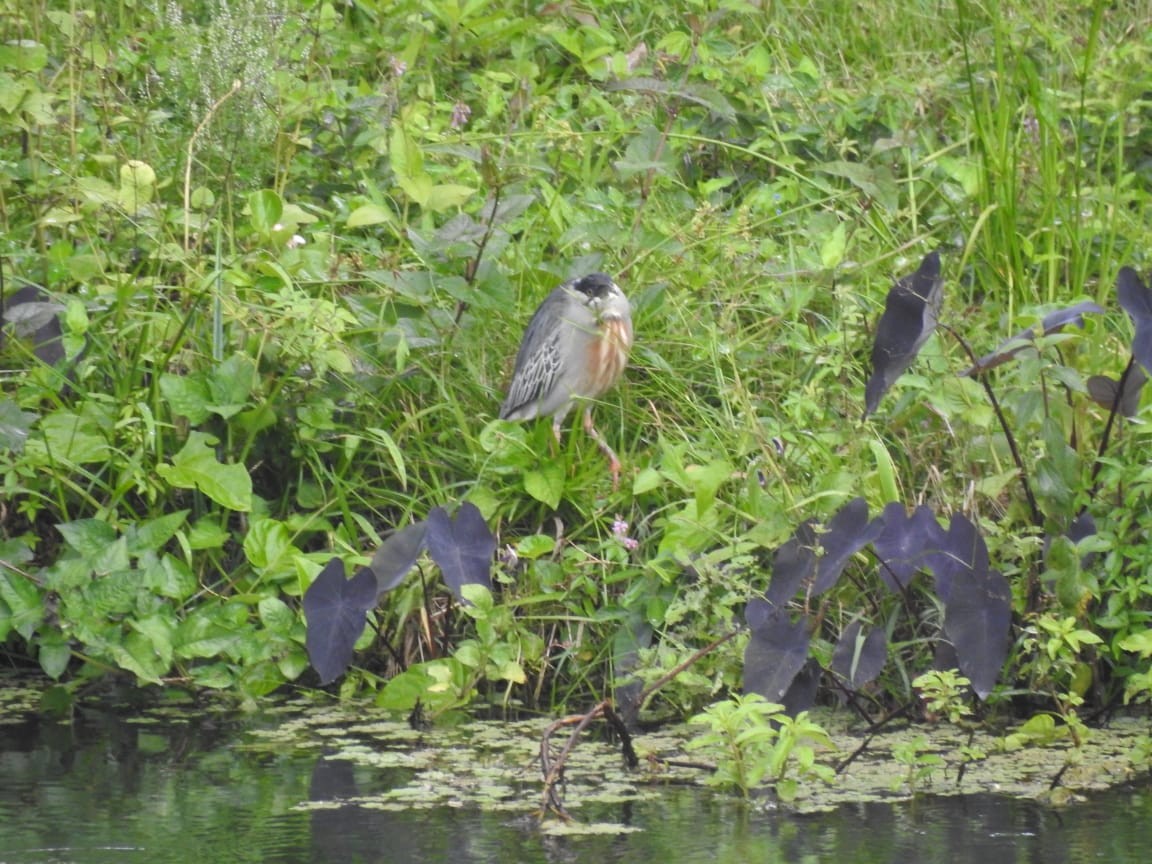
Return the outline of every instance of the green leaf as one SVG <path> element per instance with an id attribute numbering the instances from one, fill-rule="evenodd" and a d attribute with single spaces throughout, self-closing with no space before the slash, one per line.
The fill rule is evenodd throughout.
<path id="1" fill-rule="evenodd" d="M 296 551 L 292 544 L 292 534 L 287 525 L 280 521 L 267 518 L 254 519 L 244 541 L 245 556 L 252 565 L 260 570 L 277 570 L 291 568 L 292 558 Z"/>
<path id="2" fill-rule="evenodd" d="M 108 461 L 110 449 L 106 436 L 107 431 L 112 428 L 111 418 L 102 418 L 104 425 L 99 424 L 95 415 L 101 412 L 93 405 L 94 411 L 80 415 L 64 409 L 53 412 L 41 420 L 38 430 L 40 434 L 29 438 L 25 446 L 25 451 L 29 458 L 38 463 L 56 464 L 63 462 L 82 464 Z"/>
<path id="3" fill-rule="evenodd" d="M 821 247 L 820 254 L 823 267 L 827 269 L 832 269 L 838 266 L 843 260 L 846 249 L 846 226 L 842 222 L 837 224 L 835 228 L 825 239 Z"/>
<path id="4" fill-rule="evenodd" d="M 390 163 L 397 182 L 403 191 L 417 203 L 422 205 L 427 201 L 432 185 L 431 178 L 425 173 L 423 155 L 421 149 L 408 135 L 402 123 L 397 122 L 393 125 L 389 141 L 389 149 Z"/>
<path id="5" fill-rule="evenodd" d="M 202 373 L 194 373 L 187 375 L 180 375 L 164 372 L 160 377 L 159 384 L 161 394 L 174 414 L 185 417 L 194 425 L 202 423 L 208 418 L 210 411 L 209 407 L 211 400 L 208 385 Z"/>
<path id="6" fill-rule="evenodd" d="M 252 505 L 252 481 L 243 465 L 219 463 L 212 448 L 218 439 L 200 432 L 192 431 L 183 449 L 173 457 L 172 464 L 157 465 L 157 473 L 175 488 L 195 488 L 219 505 L 238 512 L 249 512 Z"/>
<path id="7" fill-rule="evenodd" d="M 390 210 L 379 205 L 369 203 L 356 208 L 348 217 L 345 224 L 349 228 L 354 228 L 386 223 L 390 224 L 395 220 Z"/>
<path id="8" fill-rule="evenodd" d="M 553 509 L 557 508 L 564 490 L 565 471 L 564 466 L 560 461 L 546 463 L 537 470 L 529 470 L 524 473 L 524 490 L 535 499 Z"/>
<path id="9" fill-rule="evenodd" d="M 292 630 L 297 622 L 297 615 L 289 606 L 277 597 L 267 597 L 260 600 L 258 604 L 258 613 L 263 626 L 271 631 L 286 635 Z"/>
<path id="10" fill-rule="evenodd" d="M 1146 659 L 1152 656 L 1152 629 L 1147 629 L 1137 633 L 1132 634 L 1119 641 L 1118 645 L 1123 651 L 1139 653 L 1142 658 Z"/>
<path id="11" fill-rule="evenodd" d="M 55 526 L 69 546 L 85 559 L 92 559 L 98 556 L 117 539 L 117 531 L 105 521 L 93 518 L 86 518 L 67 523 L 59 523 Z"/>
<path id="12" fill-rule="evenodd" d="M 525 559 L 532 560 L 551 553 L 555 548 L 556 541 L 554 537 L 546 535 L 536 534 L 520 539 L 516 545 L 516 551 L 518 556 Z"/>
<path id="13" fill-rule="evenodd" d="M 183 525 L 190 510 L 178 510 L 129 527 L 125 533 L 129 554 L 137 555 L 145 551 L 156 551 L 170 540 Z"/>
<path id="14" fill-rule="evenodd" d="M 283 201 L 275 191 L 266 189 L 253 192 L 248 196 L 248 207 L 251 217 L 251 223 L 254 230 L 263 235 L 270 235 L 276 225 L 280 222 L 283 211 Z"/>
<path id="15" fill-rule="evenodd" d="M 33 632 L 44 621 L 44 606 L 40 589 L 32 580 L 4 568 L 0 568 L 0 638 L 5 637 L 11 630 L 15 630 L 26 640 L 30 640 Z"/>
<path id="16" fill-rule="evenodd" d="M 213 369 L 207 381 L 211 402 L 209 409 L 226 420 L 245 408 L 258 380 L 255 362 L 246 355 L 234 354 Z"/>
<path id="17" fill-rule="evenodd" d="M 475 195 L 476 191 L 474 188 L 458 184 L 437 184 L 431 186 L 422 205 L 433 212 L 439 212 L 460 207 Z"/>
<path id="18" fill-rule="evenodd" d="M 732 474 L 733 470 L 730 464 L 723 460 L 715 460 L 704 466 L 693 465 L 686 469 L 687 476 L 695 497 L 697 515 L 702 516 L 709 510 L 714 502 L 717 491 Z"/>
<path id="19" fill-rule="evenodd" d="M 40 635 L 37 644 L 38 651 L 37 658 L 44 673 L 54 680 L 58 680 L 66 670 L 72 656 L 71 646 L 66 638 L 59 631 Z"/>

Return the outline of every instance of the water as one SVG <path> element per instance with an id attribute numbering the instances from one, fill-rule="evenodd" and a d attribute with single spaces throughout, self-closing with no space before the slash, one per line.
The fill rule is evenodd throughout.
<path id="1" fill-rule="evenodd" d="M 422 862 L 521 864 L 570 862 L 678 864 L 682 862 L 900 862 L 906 864 L 970 861 L 992 864 L 1087 862 L 1146 862 L 1152 839 L 1152 791 L 1146 786 L 1108 792 L 1060 810 L 988 795 L 923 799 L 913 803 L 847 805 L 830 814 L 806 817 L 746 808 L 733 800 L 692 789 L 667 789 L 654 799 L 578 810 L 581 820 L 603 819 L 640 829 L 632 834 L 586 837 L 547 837 L 535 830 L 531 819 L 467 808 L 388 811 L 352 805 L 313 812 L 298 808 L 303 801 L 340 799 L 387 789 L 411 774 L 390 768 L 375 769 L 307 752 L 249 749 L 242 729 L 219 721 L 140 723 L 115 713 L 98 711 L 81 714 L 72 725 L 33 721 L 0 725 L 0 864 L 55 862 L 134 862 L 186 864 L 233 862 Z M 525 814 L 536 804 L 532 797 L 524 798 Z"/>

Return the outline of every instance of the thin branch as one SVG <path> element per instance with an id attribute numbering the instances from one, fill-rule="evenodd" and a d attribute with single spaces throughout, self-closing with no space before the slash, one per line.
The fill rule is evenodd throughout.
<path id="1" fill-rule="evenodd" d="M 1031 513 L 1033 524 L 1039 527 L 1043 525 L 1043 517 L 1028 480 L 1028 473 L 1025 467 L 1014 436 L 1011 431 L 1006 418 L 986 375 L 980 374 L 976 376 L 984 390 L 993 408 L 1005 437 L 1018 472 L 1020 479 Z M 941 323 L 937 325 L 953 336 L 968 356 L 973 366 L 977 366 L 977 357 L 968 343 L 951 326 Z"/>
<path id="2" fill-rule="evenodd" d="M 184 251 L 188 252 L 190 248 L 191 196 L 191 186 L 192 164 L 197 140 L 207 127 L 216 111 L 230 98 L 241 89 L 243 83 L 239 80 L 235 80 L 231 88 L 214 103 L 209 108 L 205 115 L 197 126 L 188 142 L 184 180 L 183 204 L 184 208 Z"/>

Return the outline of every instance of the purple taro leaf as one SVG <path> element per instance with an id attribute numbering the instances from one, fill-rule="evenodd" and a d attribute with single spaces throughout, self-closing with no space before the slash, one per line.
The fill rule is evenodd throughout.
<path id="1" fill-rule="evenodd" d="M 824 554 L 817 559 L 816 574 L 811 594 L 817 596 L 835 585 L 848 561 L 855 553 L 873 541 L 883 528 L 880 520 L 869 521 L 867 503 L 863 497 L 859 497 L 845 504 L 833 517 L 827 529 L 818 539 Z"/>
<path id="2" fill-rule="evenodd" d="M 45 290 L 34 284 L 27 284 L 6 298 L 0 297 L 0 347 L 4 346 L 9 333 L 30 343 L 35 356 L 47 365 L 53 365 L 66 357 L 62 341 L 62 330 L 59 317 L 65 306 L 51 297 Z"/>
<path id="3" fill-rule="evenodd" d="M 1008 654 L 1011 622 L 1011 591 L 1008 581 L 999 571 L 988 569 L 985 561 L 984 568 L 974 568 L 969 574 L 955 578 L 950 597 L 944 607 L 944 634 L 955 649 L 960 671 L 969 679 L 976 694 L 983 700 L 990 694 L 998 679 Z"/>
<path id="4" fill-rule="evenodd" d="M 384 541 L 374 554 L 370 566 L 377 580 L 377 592 L 378 596 L 396 587 L 413 566 L 421 553 L 426 547 L 427 522 L 421 521 L 411 524 L 395 532 Z"/>
<path id="5" fill-rule="evenodd" d="M 816 537 L 812 520 L 806 520 L 798 526 L 792 537 L 778 548 L 774 554 L 771 580 L 764 597 L 770 605 L 778 607 L 786 605 L 795 595 L 801 586 L 812 579 L 815 573 L 816 559 L 815 551 Z"/>
<path id="6" fill-rule="evenodd" d="M 924 258 L 917 272 L 897 281 L 887 295 L 884 310 L 877 325 L 871 358 L 873 371 L 866 385 L 864 418 L 874 412 L 883 396 L 904 371 L 909 367 L 923 345 L 935 330 L 942 299 L 939 252 L 932 252 Z"/>
<path id="7" fill-rule="evenodd" d="M 1122 267 L 1118 274 L 1116 285 L 1119 303 L 1132 319 L 1135 330 L 1132 347 L 1132 353 L 1138 363 L 1148 372 L 1152 372 L 1152 295 L 1131 267 Z"/>
<path id="8" fill-rule="evenodd" d="M 321 685 L 326 685 L 344 673 L 352 658 L 354 646 L 364 629 L 367 613 L 375 603 L 377 595 L 377 579 L 369 568 L 363 568 L 350 579 L 346 579 L 343 561 L 334 557 L 325 566 L 304 594 L 303 605 L 307 623 L 306 636 L 306 649 L 313 667 L 319 675 Z"/>
<path id="9" fill-rule="evenodd" d="M 1039 326 L 1027 328 L 999 345 L 996 350 L 979 358 L 974 365 L 960 373 L 961 377 L 973 377 L 1005 363 L 1041 336 L 1057 332 L 1067 326 L 1073 325 L 1083 329 L 1085 313 L 1104 313 L 1105 309 L 1093 301 L 1083 301 L 1070 307 L 1055 310 L 1044 316 Z"/>
<path id="10" fill-rule="evenodd" d="M 800 712 L 810 709 L 814 704 L 821 675 L 823 670 L 818 661 L 813 658 L 809 658 L 795 677 L 780 701 L 789 717 L 796 717 Z"/>
<path id="11" fill-rule="evenodd" d="M 959 512 L 953 514 L 948 531 L 940 550 L 927 555 L 926 562 L 935 575 L 936 594 L 944 604 L 948 603 L 956 576 L 965 576 L 970 572 L 987 570 L 989 565 L 987 546 L 975 525 Z"/>
<path id="12" fill-rule="evenodd" d="M 455 521 L 451 519 L 443 508 L 437 507 L 430 512 L 427 521 L 427 547 L 434 562 L 440 567 L 445 583 L 459 600 L 463 600 L 461 589 L 466 584 L 480 584 L 491 589 L 491 567 L 497 541 L 476 506 L 468 501 L 459 508 Z"/>
<path id="13" fill-rule="evenodd" d="M 886 586 L 893 592 L 900 591 L 908 585 L 917 571 L 928 564 L 928 556 L 941 550 L 944 546 L 947 534 L 940 525 L 931 509 L 925 505 L 918 506 L 909 518 L 901 502 L 890 502 L 877 520 L 881 525 L 880 532 L 873 541 L 873 549 L 881 562 L 879 573 Z"/>
<path id="14" fill-rule="evenodd" d="M 834 650 L 830 670 L 844 680 L 849 689 L 856 691 L 876 678 L 883 668 L 887 660 L 887 639 L 885 631 L 881 628 L 874 628 L 865 636 L 861 635 L 862 624 L 858 618 L 850 624 L 842 634 Z"/>
<path id="15" fill-rule="evenodd" d="M 1091 399 L 1110 411 L 1115 410 L 1123 417 L 1134 418 L 1138 412 L 1140 395 L 1147 378 L 1144 367 L 1133 362 L 1119 381 L 1103 375 L 1090 376 L 1086 381 L 1087 391 Z M 1121 381 L 1124 385 L 1121 393 Z"/>
<path id="16" fill-rule="evenodd" d="M 745 650 L 744 675 L 744 689 L 746 693 L 758 693 L 770 702 L 780 703 L 807 658 L 810 622 L 803 616 L 793 624 L 784 610 L 775 608 L 770 614 L 751 629 L 751 637 Z"/>

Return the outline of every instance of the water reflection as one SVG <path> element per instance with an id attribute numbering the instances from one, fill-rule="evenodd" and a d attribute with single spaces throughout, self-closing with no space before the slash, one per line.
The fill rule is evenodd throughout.
<path id="1" fill-rule="evenodd" d="M 1152 836 L 1152 794 L 1145 788 L 1114 791 L 1060 811 L 991 796 L 936 798 L 894 805 L 860 804 L 811 818 L 747 809 L 737 802 L 691 790 L 669 790 L 657 799 L 573 811 L 584 821 L 607 820 L 641 829 L 637 834 L 553 839 L 536 832 L 530 819 L 463 808 L 387 811 L 355 800 L 409 782 L 410 773 L 396 769 L 380 770 L 312 752 L 256 752 L 240 747 L 243 732 L 230 722 L 142 722 L 111 713 L 86 713 L 70 725 L 30 722 L 0 726 L 0 863 L 142 861 L 150 864 L 248 861 L 271 862 L 442 862 L 669 862 L 767 862 L 827 861 L 920 864 L 977 860 L 984 864 L 1145 861 Z M 340 806 L 308 811 L 297 806 L 308 801 L 338 802 Z M 536 802 L 530 798 L 524 801 L 525 817 Z"/>

